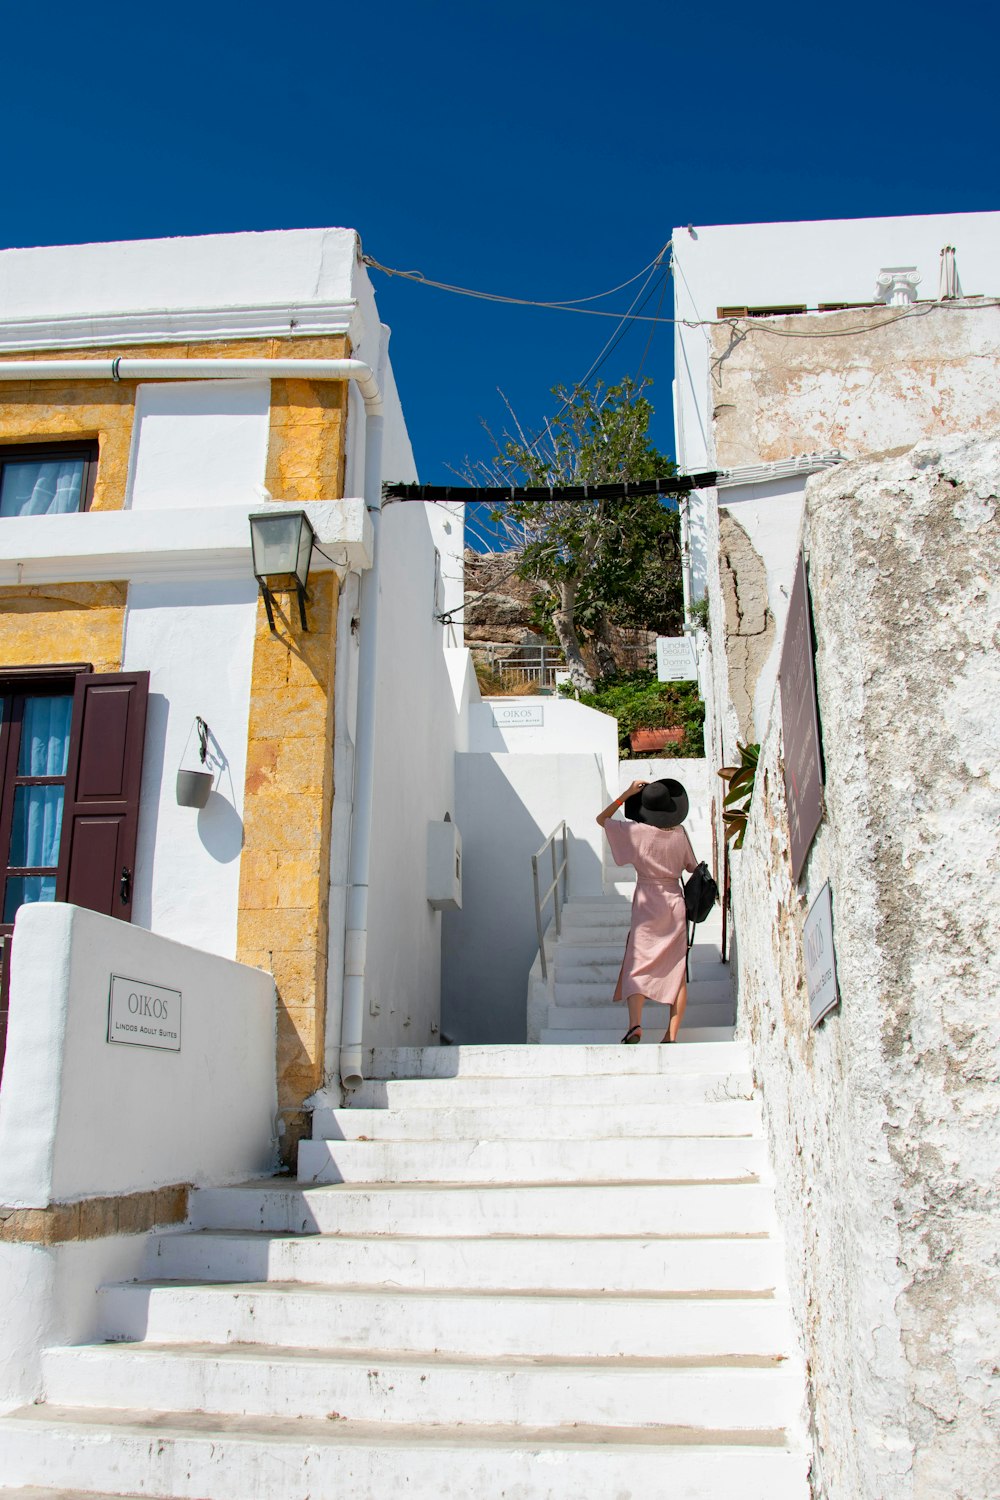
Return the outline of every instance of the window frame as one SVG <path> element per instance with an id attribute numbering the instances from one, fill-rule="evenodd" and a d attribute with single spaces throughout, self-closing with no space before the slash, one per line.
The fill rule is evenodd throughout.
<path id="1" fill-rule="evenodd" d="M 21 723 L 19 719 L 16 743 L 11 743 L 12 716 L 8 711 L 0 715 L 0 853 L 4 856 L 0 868 L 0 938 L 13 934 L 13 923 L 2 922 L 7 879 L 11 868 L 8 861 L 15 792 L 18 785 L 35 784 L 67 784 L 67 775 L 60 778 L 21 776 L 16 770 L 20 737 Z M 18 669 L 0 668 L 0 699 L 6 704 L 32 696 L 73 696 L 77 675 L 92 672 L 91 663 L 75 663 L 49 667 Z M 17 867 L 19 874 L 49 874 L 52 867 L 41 869 Z M 54 872 L 58 875 L 58 864 Z"/>
<path id="2" fill-rule="evenodd" d="M 68 440 L 48 441 L 12 444 L 0 443 L 0 483 L 4 465 L 9 462 L 56 460 L 78 458 L 85 460 L 77 515 L 89 511 L 95 490 L 99 453 L 98 439 L 86 439 Z M 3 516 L 0 520 L 25 519 L 21 517 Z"/>

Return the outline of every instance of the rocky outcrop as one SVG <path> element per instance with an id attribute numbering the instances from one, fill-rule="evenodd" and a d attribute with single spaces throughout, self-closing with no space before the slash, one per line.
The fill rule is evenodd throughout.
<path id="1" fill-rule="evenodd" d="M 481 554 L 465 549 L 465 629 L 467 643 L 473 647 L 482 644 L 523 644 L 526 638 L 537 639 L 531 625 L 531 602 L 534 586 L 515 575 L 516 559 L 512 553 Z"/>

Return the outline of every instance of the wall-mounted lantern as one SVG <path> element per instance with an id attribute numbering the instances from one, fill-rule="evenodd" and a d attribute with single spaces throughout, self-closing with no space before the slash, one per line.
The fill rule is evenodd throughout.
<path id="1" fill-rule="evenodd" d="M 214 772 L 208 769 L 186 769 L 182 767 L 177 771 L 176 788 L 176 798 L 178 805 L 185 807 L 204 808 L 214 785 Z M 195 721 L 199 746 L 199 757 L 203 768 L 206 764 L 208 755 L 209 725 L 198 715 Z"/>
<path id="2" fill-rule="evenodd" d="M 304 511 L 276 510 L 249 515 L 254 574 L 264 600 L 270 629 L 274 634 L 273 593 L 277 591 L 295 591 L 298 597 L 302 629 L 308 630 L 305 608 L 306 588 L 315 533 Z"/>

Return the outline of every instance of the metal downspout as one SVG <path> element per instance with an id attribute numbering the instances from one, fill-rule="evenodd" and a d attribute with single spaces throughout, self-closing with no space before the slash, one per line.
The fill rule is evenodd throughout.
<path id="1" fill-rule="evenodd" d="M 362 579 L 362 589 L 354 766 L 354 789 L 345 939 L 344 987 L 341 1023 L 340 1074 L 344 1087 L 357 1087 L 363 1080 L 362 1056 L 368 927 L 368 905 L 374 796 L 374 767 L 379 601 L 382 464 L 384 418 L 381 413 L 367 416 L 365 455 L 365 498 L 373 529 L 373 563 Z M 380 362 L 385 357 L 384 334 Z"/>

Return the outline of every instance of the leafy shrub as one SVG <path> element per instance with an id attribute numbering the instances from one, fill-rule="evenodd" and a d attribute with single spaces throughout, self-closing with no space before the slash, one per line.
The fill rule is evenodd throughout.
<path id="1" fill-rule="evenodd" d="M 669 746 L 669 755 L 684 758 L 701 758 L 704 754 L 703 730 L 704 705 L 698 696 L 696 683 L 683 682 L 659 683 L 652 672 L 639 672 L 601 679 L 592 693 L 579 693 L 579 701 L 616 718 L 618 722 L 619 752 L 623 759 L 633 756 L 628 738 L 634 730 L 683 727 L 684 740 L 677 746 Z M 648 759 L 648 753 L 638 758 Z"/>

